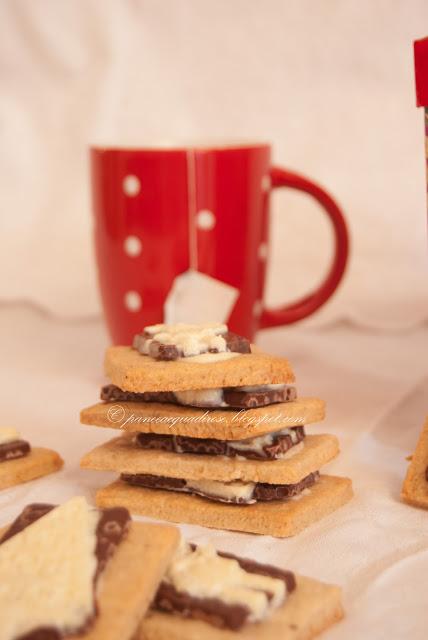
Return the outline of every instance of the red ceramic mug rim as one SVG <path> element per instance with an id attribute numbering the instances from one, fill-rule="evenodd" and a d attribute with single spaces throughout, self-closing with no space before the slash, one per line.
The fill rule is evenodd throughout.
<path id="1" fill-rule="evenodd" d="M 211 150 L 270 149 L 272 144 L 266 141 L 250 140 L 214 139 L 207 139 L 203 141 L 188 139 L 190 140 L 162 141 L 162 140 L 138 144 L 127 145 L 113 144 L 90 144 L 90 150 L 98 152 L 110 151 L 117 152 L 143 152 L 147 151 L 154 152 L 177 151 L 184 150 L 182 151 L 194 150 L 198 151 Z"/>

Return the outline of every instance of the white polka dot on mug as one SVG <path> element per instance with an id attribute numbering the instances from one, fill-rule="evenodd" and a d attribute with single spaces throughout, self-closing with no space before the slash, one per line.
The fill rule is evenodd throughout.
<path id="1" fill-rule="evenodd" d="M 142 306 L 142 299 L 139 293 L 135 291 L 131 290 L 125 293 L 124 300 L 125 307 L 131 312 L 136 312 L 140 310 Z"/>
<path id="2" fill-rule="evenodd" d="M 214 213 L 208 209 L 204 209 L 199 211 L 197 215 L 197 225 L 200 230 L 208 231 L 214 229 L 216 222 L 216 218 Z"/>
<path id="3" fill-rule="evenodd" d="M 140 179 L 136 176 L 131 174 L 126 176 L 123 180 L 123 190 L 126 196 L 134 197 L 140 193 L 141 187 Z"/>

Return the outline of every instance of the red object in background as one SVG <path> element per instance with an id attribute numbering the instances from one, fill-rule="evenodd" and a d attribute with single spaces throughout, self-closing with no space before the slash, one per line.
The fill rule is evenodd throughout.
<path id="1" fill-rule="evenodd" d="M 416 83 L 416 87 L 417 107 L 428 106 L 428 37 L 414 42 L 415 79 Z"/>
<path id="2" fill-rule="evenodd" d="M 258 329 L 288 324 L 305 318 L 326 302 L 338 285 L 344 273 L 348 252 L 348 234 L 342 213 L 332 198 L 320 187 L 306 178 L 285 170 L 271 167 L 269 144 L 255 144 L 212 148 L 142 149 L 115 149 L 95 148 L 91 150 L 92 185 L 95 221 L 95 242 L 100 288 L 106 320 L 114 343 L 130 344 L 133 336 L 145 326 L 163 321 L 165 300 L 176 277 L 197 264 L 197 270 L 239 290 L 239 295 L 227 322 L 230 329 L 251 339 Z M 289 187 L 309 193 L 319 202 L 332 222 L 335 238 L 335 252 L 331 268 L 325 280 L 317 290 L 296 302 L 277 309 L 263 309 L 269 222 L 269 192 L 277 187 Z"/>

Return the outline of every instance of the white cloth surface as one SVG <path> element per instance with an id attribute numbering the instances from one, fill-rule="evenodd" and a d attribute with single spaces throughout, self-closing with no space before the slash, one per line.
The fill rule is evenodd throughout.
<path id="1" fill-rule="evenodd" d="M 162 0 L 3 0 L 0 6 L 1 125 L 0 258 L 0 299 L 28 299 L 62 317 L 88 316 L 99 312 L 91 244 L 91 225 L 87 146 L 91 142 L 133 145 L 186 138 L 260 139 L 273 141 L 275 162 L 313 177 L 330 190 L 345 210 L 352 235 L 352 255 L 346 281 L 331 302 L 309 322 L 318 325 L 343 317 L 374 327 L 410 327 L 427 318 L 426 232 L 423 115 L 415 108 L 412 41 L 427 34 L 428 6 L 425 0 L 338 1 L 286 0 Z M 286 191 L 273 197 L 272 242 L 267 302 L 276 305 L 304 294 L 320 280 L 330 257 L 328 224 L 308 198 Z"/>
<path id="2" fill-rule="evenodd" d="M 355 498 L 347 505 L 294 538 L 281 540 L 270 537 L 211 530 L 195 526 L 181 525 L 182 532 L 196 543 L 213 542 L 219 548 L 276 564 L 313 577 L 344 586 L 346 620 L 325 635 L 332 639 L 343 640 L 364 638 L 398 640 L 426 640 L 426 577 L 428 573 L 427 512 L 400 503 L 398 498 L 406 467 L 405 457 L 413 450 L 428 407 L 427 388 L 428 365 L 425 357 L 428 334 L 428 327 L 396 335 L 385 335 L 357 331 L 344 325 L 329 329 L 297 328 L 260 333 L 259 346 L 287 356 L 294 365 L 300 395 L 317 395 L 327 400 L 328 417 L 324 424 L 307 427 L 309 432 L 329 432 L 338 434 L 343 452 L 328 468 L 329 472 L 349 476 L 354 480 Z M 116 434 L 112 431 L 79 425 L 79 409 L 97 401 L 100 384 L 104 382 L 101 363 L 107 338 L 100 322 L 69 323 L 53 321 L 25 307 L 0 309 L 0 323 L 2 411 L 1 424 L 15 426 L 35 445 L 52 446 L 65 457 L 65 468 L 57 474 L 0 492 L 0 525 L 7 523 L 30 501 L 59 503 L 74 495 L 85 495 L 93 502 L 95 490 L 112 479 L 114 474 L 83 471 L 78 467 L 80 457 L 92 447 Z"/>

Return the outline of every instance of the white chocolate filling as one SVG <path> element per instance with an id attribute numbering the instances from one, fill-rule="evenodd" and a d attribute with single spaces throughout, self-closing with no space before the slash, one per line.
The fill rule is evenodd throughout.
<path id="1" fill-rule="evenodd" d="M 241 568 L 237 560 L 219 556 L 211 544 L 192 551 L 188 544 L 182 543 L 175 555 L 167 570 L 164 580 L 174 586 L 177 591 L 187 593 L 194 597 L 201 598 L 217 598 L 227 604 L 241 605 L 247 607 L 250 611 L 248 622 L 256 622 L 265 619 L 273 610 L 282 605 L 287 595 L 286 587 L 283 580 L 247 572 Z M 270 602 L 266 594 L 266 590 L 273 595 Z"/>
<path id="2" fill-rule="evenodd" d="M 15 428 L 11 427 L 0 427 L 0 445 L 15 441 L 20 439 L 20 435 L 19 433 Z"/>
<path id="3" fill-rule="evenodd" d="M 301 499 L 306 496 L 310 495 L 311 493 L 311 489 L 307 488 L 306 488 L 298 494 L 294 496 L 291 497 L 291 500 L 297 501 Z"/>
<path id="4" fill-rule="evenodd" d="M 229 330 L 225 324 L 210 322 L 212 323 L 190 324 L 179 323 L 177 324 L 161 324 L 145 327 L 144 331 L 151 336 L 145 342 L 140 352 L 148 355 L 151 343 L 154 341 L 169 345 L 174 345 L 183 352 L 185 358 L 205 353 L 211 349 L 215 349 L 219 352 L 226 352 L 227 345 L 223 335 Z"/>
<path id="5" fill-rule="evenodd" d="M 100 512 L 91 508 L 83 497 L 75 497 L 50 512 L 0 545 L 0 609 L 2 613 L 0 625 L 0 640 L 13 640 L 39 627 L 55 627 L 65 634 L 80 629 L 94 613 L 93 581 L 97 566 L 95 553 L 96 543 L 96 529 Z"/>
<path id="6" fill-rule="evenodd" d="M 183 490 L 189 489 L 201 495 L 206 495 L 214 497 L 220 501 L 229 502 L 240 499 L 249 504 L 257 501 L 252 498 L 256 483 L 250 482 L 246 483 L 239 481 L 225 482 L 202 479 L 204 480 L 186 480 L 186 488 Z"/>
<path id="7" fill-rule="evenodd" d="M 261 454 L 262 454 L 265 446 L 272 445 L 275 437 L 282 435 L 290 435 L 293 444 L 297 444 L 298 438 L 296 431 L 290 428 L 284 428 L 282 430 L 260 436 L 255 438 L 235 441 L 229 441 L 230 446 L 237 450 L 253 450 Z"/>
<path id="8" fill-rule="evenodd" d="M 173 393 L 178 403 L 187 406 L 198 406 L 202 405 L 203 407 L 207 406 L 220 407 L 227 406 L 223 399 L 223 389 L 219 388 L 217 389 L 195 390 L 177 391 Z"/>
<path id="9" fill-rule="evenodd" d="M 215 407 L 216 408 L 229 406 L 224 400 L 224 388 L 213 388 L 211 389 L 202 389 L 179 391 L 175 391 L 174 395 L 178 403 L 187 406 Z M 266 385 L 259 385 L 236 387 L 233 389 L 236 391 L 243 391 L 253 393 L 261 393 L 272 390 L 282 390 L 289 385 L 283 384 Z M 204 356 L 221 356 L 221 360 L 228 359 L 224 356 L 235 356 L 240 354 L 231 352 L 226 352 L 221 354 L 205 354 L 189 358 L 190 362 L 199 358 L 198 362 L 207 361 L 207 358 L 201 359 Z"/>

